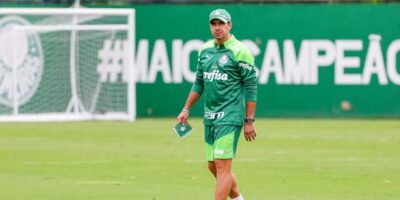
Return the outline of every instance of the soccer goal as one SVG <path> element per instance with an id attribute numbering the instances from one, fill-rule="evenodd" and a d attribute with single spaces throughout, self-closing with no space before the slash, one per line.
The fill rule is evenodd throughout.
<path id="1" fill-rule="evenodd" d="M 136 114 L 136 97 L 134 74 L 134 66 L 135 14 L 134 9 L 98 9 L 76 8 L 33 8 L 1 8 L 0 13 L 0 121 L 60 121 L 83 120 L 125 120 L 134 121 Z"/>

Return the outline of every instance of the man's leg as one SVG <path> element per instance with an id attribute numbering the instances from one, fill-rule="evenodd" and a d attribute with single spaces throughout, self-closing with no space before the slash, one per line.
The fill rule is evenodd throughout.
<path id="1" fill-rule="evenodd" d="M 215 200 L 226 200 L 232 188 L 233 184 L 233 178 L 231 170 L 231 165 L 232 159 L 217 159 L 213 162 L 215 162 L 216 169 L 217 181 L 215 193 Z"/>
<path id="2" fill-rule="evenodd" d="M 231 189 L 229 193 L 229 197 L 232 199 L 237 197 L 241 195 L 240 194 L 239 188 L 237 183 L 236 178 L 232 172 L 231 173 L 233 179 Z M 216 179 L 217 177 L 217 172 L 215 164 L 215 162 L 211 161 L 208 162 L 208 167 L 210 171 L 214 176 Z"/>
<path id="3" fill-rule="evenodd" d="M 229 196 L 233 199 L 239 200 L 239 199 L 243 200 L 243 198 L 240 194 L 236 179 L 231 171 L 232 158 L 234 158 L 236 153 L 236 149 L 242 127 L 238 126 L 222 125 L 218 125 L 206 130 L 205 138 L 206 140 L 206 145 L 207 159 L 209 162 L 209 168 L 211 172 L 217 179 L 216 189 L 215 194 L 215 200 L 225 200 Z"/>
<path id="4" fill-rule="evenodd" d="M 232 186 L 231 190 L 229 194 L 229 197 L 232 199 L 236 198 L 241 195 L 239 189 L 235 175 L 234 175 L 232 171 L 231 175 L 232 173 L 233 183 L 232 181 Z"/>

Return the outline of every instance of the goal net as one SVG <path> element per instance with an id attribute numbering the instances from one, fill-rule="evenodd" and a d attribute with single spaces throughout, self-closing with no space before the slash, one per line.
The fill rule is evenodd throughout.
<path id="1" fill-rule="evenodd" d="M 134 120 L 136 113 L 134 73 L 133 61 L 134 49 L 134 9 L 85 9 L 81 8 L 47 9 L 8 9 L 0 9 L 0 121 L 53 121 L 86 120 L 98 119 L 103 120 Z"/>

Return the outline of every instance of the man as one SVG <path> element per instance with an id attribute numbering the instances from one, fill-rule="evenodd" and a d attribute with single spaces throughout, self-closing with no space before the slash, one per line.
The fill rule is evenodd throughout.
<path id="1" fill-rule="evenodd" d="M 226 200 L 228 196 L 232 199 L 237 200 L 243 200 L 235 177 L 231 170 L 232 159 L 235 157 L 237 145 L 241 130 L 244 124 L 244 136 L 247 141 L 253 141 L 256 137 L 256 133 L 254 123 L 253 125 L 257 93 L 256 76 L 254 64 L 254 58 L 247 47 L 229 33 L 232 27 L 231 16 L 225 9 L 216 9 L 210 13 L 209 17 L 210 29 L 214 39 L 206 42 L 199 52 L 196 79 L 185 104 L 177 119 L 184 124 L 187 120 L 190 108 L 194 105 L 201 96 L 204 96 L 205 108 L 204 118 L 205 138 L 205 145 L 208 163 L 208 168 L 217 180 L 215 194 L 215 200 Z"/>

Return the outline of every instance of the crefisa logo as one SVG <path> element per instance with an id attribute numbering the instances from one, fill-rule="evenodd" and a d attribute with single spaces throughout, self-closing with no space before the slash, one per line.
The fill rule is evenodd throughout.
<path id="1" fill-rule="evenodd" d="M 12 107 L 15 97 L 19 106 L 20 106 L 28 102 L 35 93 L 41 80 L 43 69 L 43 51 L 40 38 L 36 32 L 16 29 L 16 27 L 21 26 L 31 25 L 27 20 L 19 16 L 7 16 L 0 19 L 0 104 L 7 106 Z"/>

